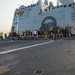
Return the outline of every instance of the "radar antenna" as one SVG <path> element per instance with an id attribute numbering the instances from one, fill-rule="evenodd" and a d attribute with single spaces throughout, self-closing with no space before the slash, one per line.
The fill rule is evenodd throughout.
<path id="1" fill-rule="evenodd" d="M 57 0 L 57 6 L 59 6 L 59 0 Z"/>
<path id="2" fill-rule="evenodd" d="M 34 4 L 34 1 L 32 0 L 32 4 Z"/>

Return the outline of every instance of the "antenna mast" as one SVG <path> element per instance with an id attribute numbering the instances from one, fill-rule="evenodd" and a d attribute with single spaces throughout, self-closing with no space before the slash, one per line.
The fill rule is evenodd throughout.
<path id="1" fill-rule="evenodd" d="M 59 6 L 59 0 L 57 0 L 57 6 Z"/>
<path id="2" fill-rule="evenodd" d="M 32 4 L 34 4 L 34 1 L 32 0 Z"/>

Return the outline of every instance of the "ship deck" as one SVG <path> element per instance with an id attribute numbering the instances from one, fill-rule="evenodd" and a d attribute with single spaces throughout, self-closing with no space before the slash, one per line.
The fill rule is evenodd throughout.
<path id="1" fill-rule="evenodd" d="M 49 39 L 47 40 L 43 39 L 31 40 L 14 40 L 0 41 L 0 75 L 75 75 L 75 65 L 74 67 L 75 63 L 75 38 L 70 38 L 72 39 L 65 39 L 53 40 Z"/>

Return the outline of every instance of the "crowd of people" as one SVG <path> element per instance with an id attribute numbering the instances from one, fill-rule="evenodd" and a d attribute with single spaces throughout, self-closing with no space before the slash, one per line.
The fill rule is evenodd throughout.
<path id="1" fill-rule="evenodd" d="M 67 37 L 71 38 L 72 32 L 72 27 L 71 27 L 67 25 L 66 27 L 54 26 L 53 25 L 52 29 L 44 29 L 31 31 L 28 30 L 20 32 L 19 31 L 15 32 L 13 31 L 9 33 L 8 39 L 14 39 L 12 40 L 19 39 L 28 39 L 35 38 L 33 39 L 42 38 L 46 39 L 50 38 L 54 39 L 58 39 L 62 38 Z M 3 35 L 5 36 L 5 40 L 7 38 L 7 34 L 3 34 L 3 32 L 0 32 L 0 40 L 3 40 Z"/>
<path id="2" fill-rule="evenodd" d="M 28 31 L 16 32 L 12 32 L 8 35 L 10 36 L 14 39 L 24 39 L 37 38 L 42 38 L 49 39 L 47 38 L 59 39 L 64 37 L 68 37 L 71 38 L 72 32 L 72 27 L 71 27 L 67 25 L 66 27 L 54 26 L 53 25 L 52 29 L 44 29 L 31 31 L 27 30 Z"/>
<path id="3" fill-rule="evenodd" d="M 9 33 L 9 38 L 16 39 L 29 39 L 33 37 L 33 35 L 35 39 L 37 36 L 37 31 L 36 30 L 33 32 L 32 32 L 28 30 L 26 31 L 18 32 L 20 31 L 15 32 L 13 31 Z"/>
<path id="4" fill-rule="evenodd" d="M 72 32 L 72 27 L 71 27 L 67 25 L 66 27 L 62 27 L 64 28 L 57 26 L 59 27 L 55 26 L 54 26 L 52 31 L 53 35 L 53 39 L 58 38 L 68 37 L 71 38 Z"/>

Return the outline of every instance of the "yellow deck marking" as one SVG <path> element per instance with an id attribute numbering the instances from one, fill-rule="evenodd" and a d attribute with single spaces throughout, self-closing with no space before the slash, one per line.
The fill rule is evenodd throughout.
<path id="1" fill-rule="evenodd" d="M 6 73 L 10 71 L 11 69 L 4 67 L 0 67 L 0 75 Z"/>

